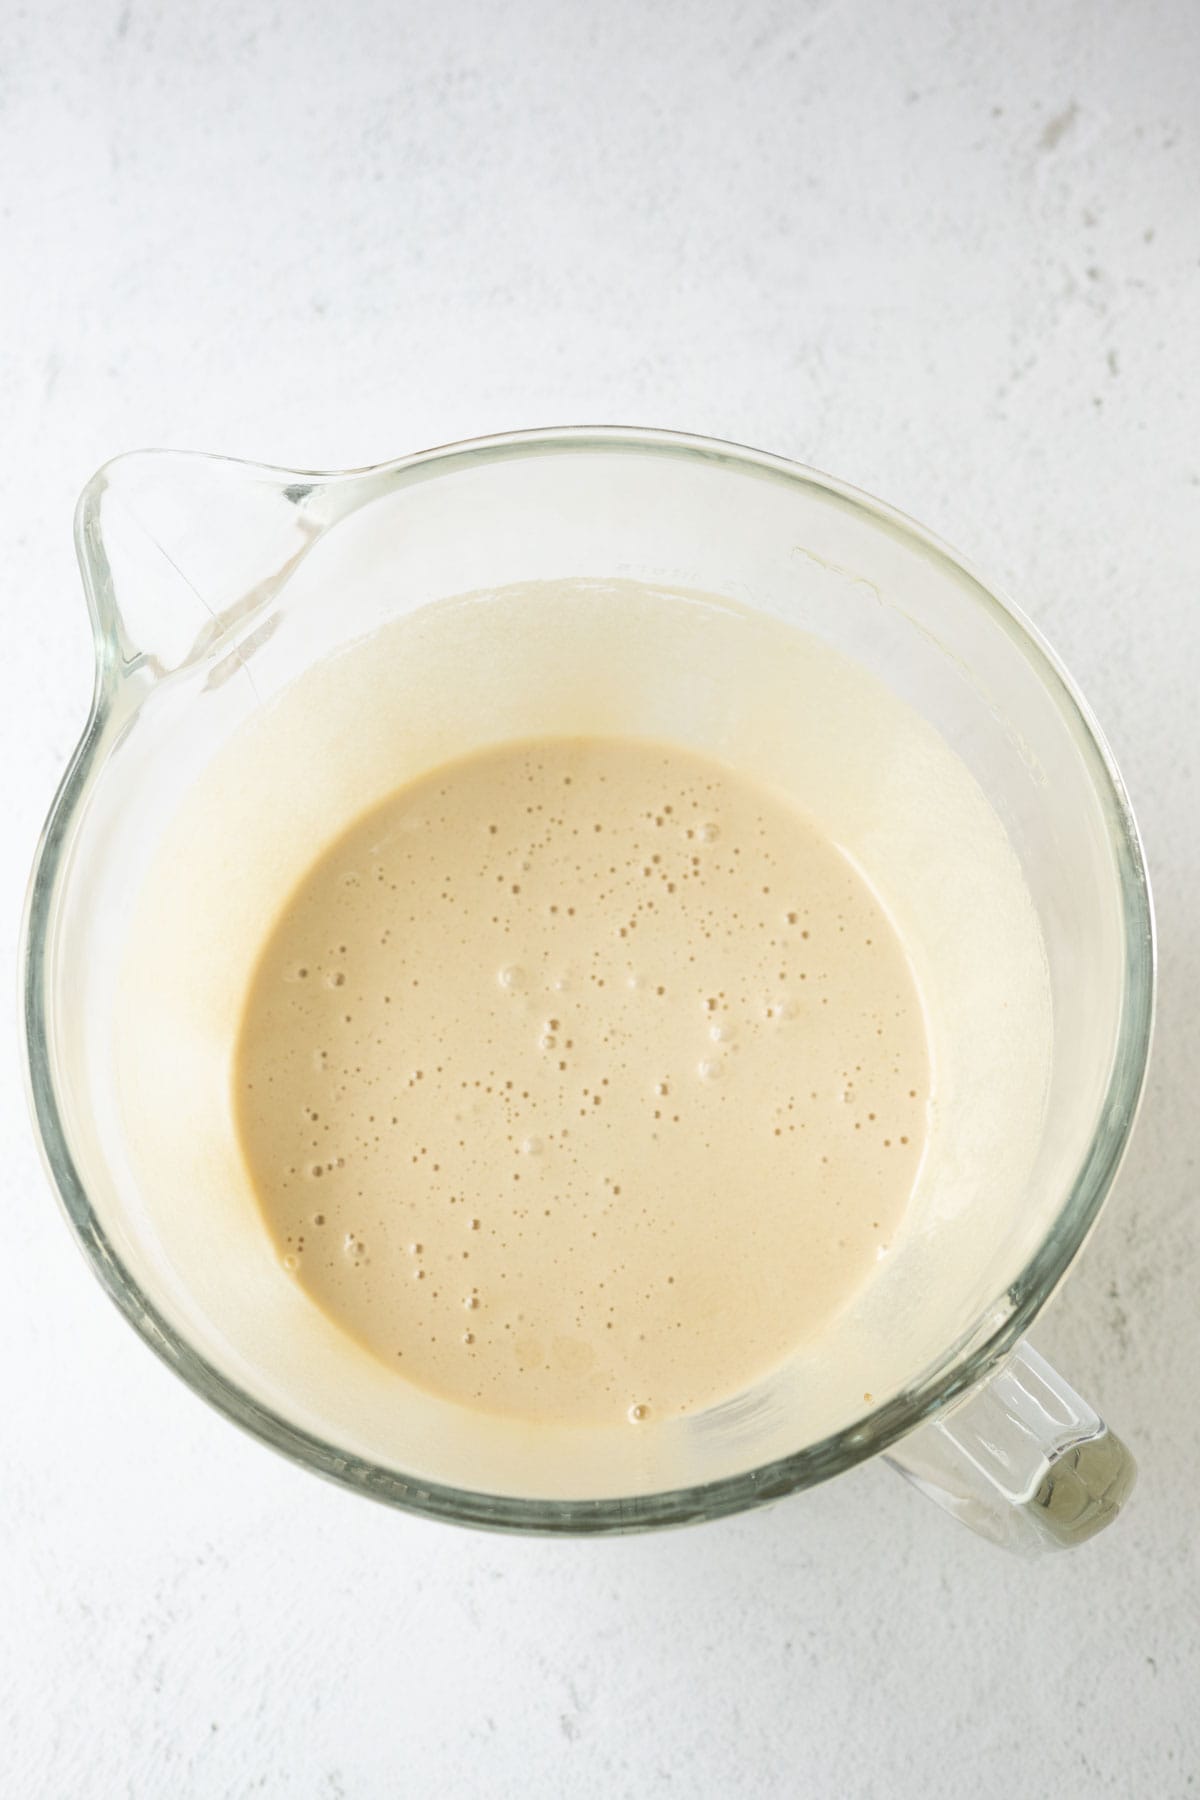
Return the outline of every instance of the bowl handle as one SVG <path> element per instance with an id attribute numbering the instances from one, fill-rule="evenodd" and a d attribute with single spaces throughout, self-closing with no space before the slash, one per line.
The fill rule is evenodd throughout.
<path id="1" fill-rule="evenodd" d="M 1023 1342 L 999 1370 L 957 1402 L 903 1439 L 887 1453 L 887 1460 L 922 1492 L 987 1539 L 1028 1556 L 1084 1543 L 1116 1518 L 1136 1482 L 1136 1464 L 1129 1450 L 1103 1420 L 1029 1344 Z"/>

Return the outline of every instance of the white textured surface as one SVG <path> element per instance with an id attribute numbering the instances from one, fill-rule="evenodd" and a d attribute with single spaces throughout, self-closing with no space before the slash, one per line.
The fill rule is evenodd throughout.
<path id="1" fill-rule="evenodd" d="M 512 425 L 598 419 L 673 425 L 761 444 L 842 473 L 923 518 L 1020 597 L 1075 669 L 1109 731 L 1144 823 L 1163 938 L 1160 1031 L 1144 1119 L 1109 1213 L 1037 1338 L 1126 1432 L 1142 1460 L 1142 1485 L 1130 1516 L 1086 1551 L 1039 1566 L 1017 1565 L 966 1536 L 877 1466 L 770 1512 L 659 1539 L 581 1545 L 485 1539 L 393 1516 L 296 1472 L 207 1412 L 147 1353 L 101 1295 L 58 1218 L 29 1140 L 11 1032 L 0 1065 L 7 1270 L 0 1340 L 5 1465 L 0 1492 L 0 1787 L 6 1796 L 754 1796 L 1169 1795 L 1200 1788 L 1200 1341 L 1196 1086 L 1200 1079 L 1196 742 L 1200 547 L 1200 16 L 1191 0 L 707 5 L 640 1 L 162 6 L 78 1 L 6 11 L 0 86 L 0 397 L 10 684 L 0 723 L 6 786 L 3 936 L 10 958 L 32 839 L 86 710 L 90 650 L 68 533 L 74 495 L 97 462 L 119 449 L 163 442 L 330 467 Z"/>

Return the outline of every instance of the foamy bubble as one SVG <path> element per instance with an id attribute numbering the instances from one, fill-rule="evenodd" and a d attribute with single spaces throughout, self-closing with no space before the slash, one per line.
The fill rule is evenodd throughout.
<path id="1" fill-rule="evenodd" d="M 516 991 L 524 985 L 525 978 L 524 971 L 517 965 L 507 965 L 500 968 L 497 975 L 498 984 L 504 991 Z"/>
<path id="2" fill-rule="evenodd" d="M 698 1065 L 697 1072 L 700 1079 L 706 1082 L 711 1082 L 719 1079 L 723 1071 L 721 1063 L 715 1059 L 704 1059 Z"/>
<path id="3" fill-rule="evenodd" d="M 643 1422 L 649 1417 L 649 1407 L 643 1403 L 635 1403 L 629 1407 L 627 1415 L 630 1422 L 637 1423 Z"/>
<path id="4" fill-rule="evenodd" d="M 532 1136 L 522 1140 L 519 1147 L 522 1155 L 540 1155 L 544 1149 L 544 1142 L 540 1137 Z"/>

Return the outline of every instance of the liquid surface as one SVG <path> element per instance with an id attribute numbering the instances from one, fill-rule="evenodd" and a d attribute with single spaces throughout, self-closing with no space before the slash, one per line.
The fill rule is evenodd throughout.
<path id="1" fill-rule="evenodd" d="M 317 860 L 286 903 L 262 953 L 246 999 L 233 1076 L 239 1134 L 255 1190 L 283 1267 L 339 1326 L 411 1382 L 464 1405 L 536 1420 L 584 1425 L 691 1413 L 749 1386 L 820 1330 L 887 1253 L 911 1193 L 924 1142 L 930 1068 L 922 1011 L 902 945 L 867 884 L 836 847 L 780 796 L 693 752 L 630 740 L 553 739 L 501 746 L 431 772 L 361 818 Z"/>

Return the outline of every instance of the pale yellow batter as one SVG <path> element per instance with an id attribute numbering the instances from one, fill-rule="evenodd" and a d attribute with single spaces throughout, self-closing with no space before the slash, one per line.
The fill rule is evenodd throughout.
<path id="1" fill-rule="evenodd" d="M 470 1406 L 536 1420 L 583 1424 L 693 1412 L 742 1389 L 783 1361 L 860 1287 L 897 1232 L 923 1151 L 930 1075 L 924 1020 L 907 958 L 880 905 L 848 859 L 784 799 L 717 763 L 658 742 L 562 738 L 504 745 L 434 771 L 362 817 L 311 866 L 271 931 L 247 994 L 234 1073 L 238 1132 L 277 1254 L 318 1307 L 410 1382 Z"/>

